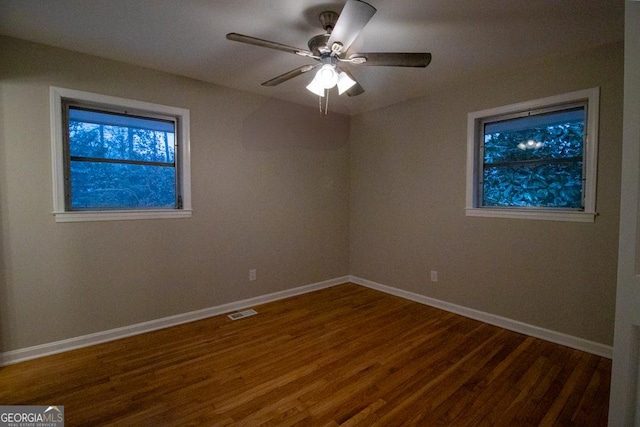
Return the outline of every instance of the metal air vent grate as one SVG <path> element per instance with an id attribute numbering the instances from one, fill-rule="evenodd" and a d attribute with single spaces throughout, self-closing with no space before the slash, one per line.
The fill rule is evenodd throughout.
<path id="1" fill-rule="evenodd" d="M 236 320 L 255 315 L 257 313 L 256 311 L 252 309 L 232 313 L 227 316 L 232 320 Z"/>

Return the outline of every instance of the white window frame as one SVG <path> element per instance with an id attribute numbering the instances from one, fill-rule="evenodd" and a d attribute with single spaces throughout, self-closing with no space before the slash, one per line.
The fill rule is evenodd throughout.
<path id="1" fill-rule="evenodd" d="M 192 216 L 191 195 L 189 110 L 180 108 L 116 97 L 50 86 L 50 112 L 52 144 L 53 214 L 56 222 L 108 221 L 117 220 L 129 220 L 175 218 L 187 218 Z M 124 110 L 173 116 L 178 122 L 177 142 L 180 153 L 178 157 L 177 171 L 180 175 L 179 188 L 182 204 L 180 209 L 111 210 L 67 211 L 65 207 L 65 197 L 64 138 L 64 127 L 62 105 L 63 99 L 70 99 L 94 105 L 99 108 Z"/>
<path id="2" fill-rule="evenodd" d="M 466 216 L 484 217 L 513 218 L 543 220 L 589 222 L 594 222 L 596 214 L 596 193 L 599 105 L 599 87 L 588 89 L 490 109 L 469 113 L 467 124 L 467 166 L 466 189 Z M 501 208 L 489 207 L 482 207 L 478 195 L 479 176 L 481 167 L 479 161 L 479 147 L 483 140 L 481 124 L 484 120 L 550 107 L 555 107 L 587 101 L 587 121 L 585 130 L 584 185 L 584 210 L 577 211 L 558 208 L 518 207 Z"/>

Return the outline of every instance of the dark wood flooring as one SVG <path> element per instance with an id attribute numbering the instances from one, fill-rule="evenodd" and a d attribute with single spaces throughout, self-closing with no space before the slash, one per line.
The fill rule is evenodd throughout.
<path id="1" fill-rule="evenodd" d="M 64 405 L 67 426 L 287 426 L 291 425 L 312 426 L 605 426 L 607 421 L 611 360 L 526 336 L 352 284 L 347 284 L 255 307 L 260 314 L 236 321 L 221 316 L 0 368 L 0 404 Z"/>

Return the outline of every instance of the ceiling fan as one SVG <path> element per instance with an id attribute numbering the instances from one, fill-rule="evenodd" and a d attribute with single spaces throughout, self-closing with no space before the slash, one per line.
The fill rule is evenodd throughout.
<path id="1" fill-rule="evenodd" d="M 237 33 L 229 33 L 226 37 L 230 40 L 287 52 L 314 59 L 317 63 L 304 65 L 262 83 L 263 86 L 275 86 L 320 67 L 307 89 L 320 97 L 328 96 L 328 90 L 336 86 L 340 94 L 345 93 L 349 96 L 356 96 L 365 92 L 346 67 L 350 65 L 361 66 L 427 67 L 431 60 L 431 53 L 376 52 L 372 53 L 350 53 L 349 48 L 377 10 L 369 4 L 359 0 L 347 0 L 342 12 L 325 11 L 320 14 L 319 19 L 326 33 L 311 38 L 308 42 L 308 50 L 294 47 Z"/>

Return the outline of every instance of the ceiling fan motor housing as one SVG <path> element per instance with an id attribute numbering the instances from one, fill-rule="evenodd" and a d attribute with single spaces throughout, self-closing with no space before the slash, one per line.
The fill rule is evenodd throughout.
<path id="1" fill-rule="evenodd" d="M 308 43 L 309 50 L 316 56 L 321 56 L 326 55 L 331 53 L 331 49 L 327 46 L 330 34 L 325 34 L 319 35 L 310 39 Z"/>

